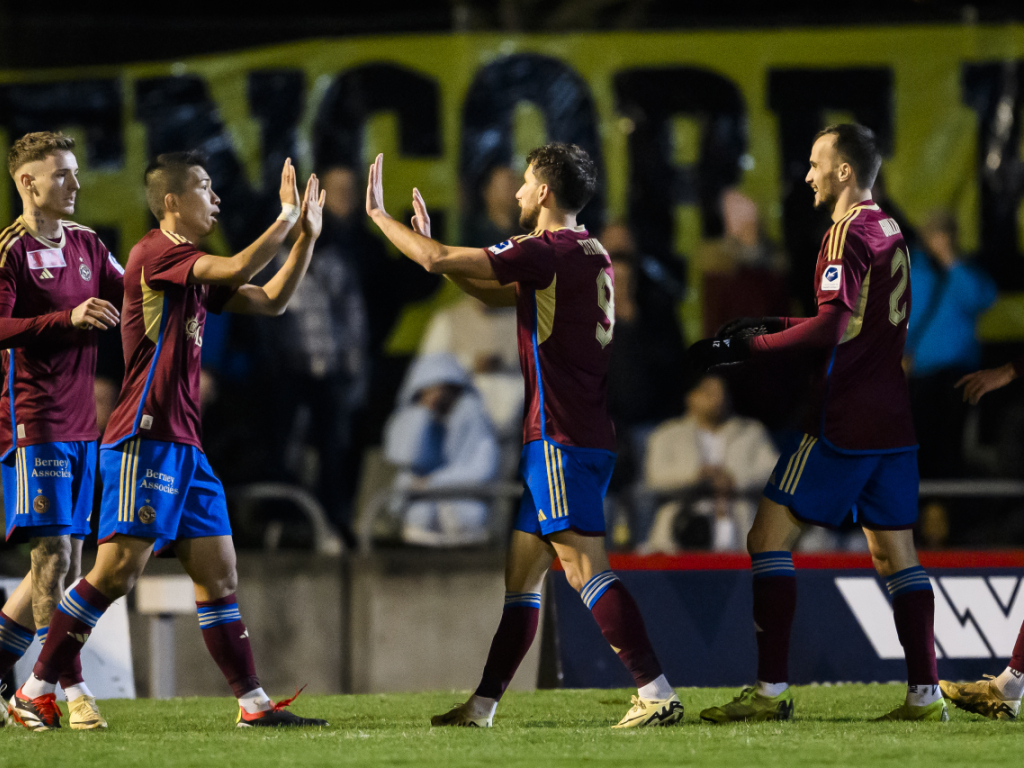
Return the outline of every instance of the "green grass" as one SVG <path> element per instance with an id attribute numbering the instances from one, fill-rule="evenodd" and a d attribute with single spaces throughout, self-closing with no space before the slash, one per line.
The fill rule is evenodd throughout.
<path id="1" fill-rule="evenodd" d="M 729 700 L 737 691 L 721 689 L 679 689 L 686 711 L 685 722 L 675 727 L 625 731 L 609 729 L 628 709 L 631 690 L 552 691 L 507 694 L 490 730 L 429 728 L 429 717 L 464 699 L 465 694 L 449 693 L 300 697 L 292 707 L 297 714 L 327 718 L 332 725 L 324 729 L 267 730 L 233 728 L 234 701 L 229 699 L 115 700 L 100 703 L 111 726 L 107 732 L 60 731 L 34 734 L 12 726 L 0 730 L 0 765 L 4 768 L 67 768 L 74 766 L 167 768 L 181 766 L 257 768 L 291 766 L 401 766 L 456 768 L 471 766 L 709 766 L 715 768 L 783 766 L 889 766 L 934 768 L 938 766 L 1020 765 L 1024 734 L 1022 722 L 992 722 L 951 708 L 951 722 L 914 724 L 867 722 L 902 701 L 902 685 L 848 685 L 832 687 L 802 687 L 795 690 L 796 720 L 786 723 L 715 726 L 699 723 L 699 709 Z"/>

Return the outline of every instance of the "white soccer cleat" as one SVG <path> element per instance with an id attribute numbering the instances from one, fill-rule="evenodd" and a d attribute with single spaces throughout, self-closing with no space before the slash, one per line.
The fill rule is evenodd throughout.
<path id="1" fill-rule="evenodd" d="M 614 728 L 632 728 L 652 726 L 667 726 L 676 724 L 682 721 L 684 714 L 684 708 L 677 695 L 673 693 L 669 698 L 659 700 L 642 698 L 634 695 L 631 699 L 632 707 Z"/>
<path id="2" fill-rule="evenodd" d="M 433 716 L 431 720 L 431 726 L 446 726 L 492 728 L 493 715 L 479 716 L 475 715 L 471 712 L 468 702 L 457 706 L 445 714 Z"/>

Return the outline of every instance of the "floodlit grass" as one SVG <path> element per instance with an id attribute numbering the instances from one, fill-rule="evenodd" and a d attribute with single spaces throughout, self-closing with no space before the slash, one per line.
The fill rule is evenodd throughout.
<path id="1" fill-rule="evenodd" d="M 686 711 L 685 723 L 673 727 L 623 731 L 609 729 L 628 709 L 631 691 L 575 690 L 511 693 L 504 698 L 492 730 L 429 728 L 429 717 L 464 699 L 465 693 L 438 693 L 343 696 L 301 696 L 292 707 L 295 714 L 327 718 L 332 725 L 323 729 L 235 729 L 233 699 L 117 700 L 100 702 L 111 728 L 104 733 L 64 730 L 37 734 L 9 726 L 0 731 L 0 765 L 4 768 L 68 768 L 72 766 L 167 768 L 181 766 L 256 768 L 290 766 L 469 766 L 710 766 L 716 768 L 780 766 L 889 766 L 933 768 L 937 766 L 1019 765 L 1024 741 L 1022 722 L 992 722 L 951 708 L 951 722 L 914 724 L 867 722 L 897 705 L 904 695 L 902 685 L 847 685 L 833 687 L 802 687 L 795 690 L 796 720 L 786 723 L 716 726 L 699 723 L 699 709 L 729 700 L 738 691 L 721 689 L 679 689 Z"/>

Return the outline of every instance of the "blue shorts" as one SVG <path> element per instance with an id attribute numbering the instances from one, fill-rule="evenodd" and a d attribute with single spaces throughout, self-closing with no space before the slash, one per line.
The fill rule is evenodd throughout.
<path id="1" fill-rule="evenodd" d="M 21 447 L 8 453 L 0 466 L 3 484 L 7 539 L 11 539 L 17 529 L 20 538 L 70 535 L 82 540 L 89 534 L 94 491 L 97 445 L 95 441 L 51 442 Z"/>
<path id="2" fill-rule="evenodd" d="M 520 471 L 525 487 L 514 529 L 543 536 L 568 529 L 588 535 L 603 535 L 605 531 L 603 503 L 617 456 L 608 450 L 563 446 L 549 441 L 537 440 L 524 445 L 521 456 Z"/>
<path id="3" fill-rule="evenodd" d="M 800 435 L 788 441 L 764 491 L 767 498 L 788 508 L 801 521 L 825 527 L 839 527 L 851 512 L 855 523 L 870 529 L 905 529 L 913 527 L 918 517 L 919 478 L 916 449 L 883 454 L 849 454 L 840 452 L 808 435 Z"/>
<path id="4" fill-rule="evenodd" d="M 133 438 L 115 446 L 102 446 L 100 450 L 100 470 L 103 483 L 103 494 L 100 513 L 99 539 L 102 543 L 118 533 L 142 538 L 155 539 L 154 551 L 166 550 L 175 540 L 232 535 L 223 486 L 212 470 L 203 452 L 195 446 L 137 438 Z"/>

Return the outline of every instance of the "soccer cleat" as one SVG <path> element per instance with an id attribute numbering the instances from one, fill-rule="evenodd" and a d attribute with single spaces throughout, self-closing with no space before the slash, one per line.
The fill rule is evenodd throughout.
<path id="1" fill-rule="evenodd" d="M 976 682 L 958 683 L 942 680 L 939 685 L 944 697 L 948 699 L 959 709 L 996 720 L 1014 720 L 1020 712 L 1021 700 L 1004 699 L 995 685 L 993 676 L 986 674 L 985 679 Z"/>
<path id="2" fill-rule="evenodd" d="M 899 721 L 928 721 L 945 722 L 949 720 L 948 709 L 943 698 L 924 706 L 914 706 L 905 702 L 900 706 L 879 718 L 875 718 L 872 722 Z"/>
<path id="3" fill-rule="evenodd" d="M 780 721 L 792 720 L 794 711 L 794 704 L 791 691 L 789 687 L 776 697 L 763 696 L 753 687 L 743 688 L 740 694 L 727 704 L 703 710 L 700 714 L 701 720 L 712 723 Z"/>
<path id="4" fill-rule="evenodd" d="M 431 726 L 482 727 L 490 728 L 492 725 L 493 715 L 483 716 L 475 716 L 469 711 L 468 702 L 463 704 L 458 705 L 445 714 L 433 716 L 431 719 Z"/>
<path id="5" fill-rule="evenodd" d="M 13 722 L 29 730 L 36 731 L 45 731 L 60 728 L 60 711 L 56 703 L 56 697 L 52 693 L 33 699 L 23 698 L 20 689 L 12 697 L 8 704 L 8 712 Z"/>
<path id="6" fill-rule="evenodd" d="M 618 723 L 611 728 L 634 728 L 652 726 L 667 726 L 676 724 L 682 721 L 684 714 L 684 708 L 677 695 L 673 693 L 669 698 L 660 700 L 654 699 L 645 699 L 638 696 L 631 696 L 632 707 Z"/>
<path id="7" fill-rule="evenodd" d="M 299 689 L 294 696 L 274 704 L 270 709 L 252 714 L 248 713 L 240 706 L 236 724 L 238 728 L 255 727 L 291 727 L 298 726 L 321 727 L 330 725 L 327 721 L 320 719 L 299 717 L 289 712 L 285 709 L 297 698 L 302 689 Z"/>
<path id="8" fill-rule="evenodd" d="M 83 695 L 68 703 L 70 729 L 81 730 L 106 729 L 108 726 L 107 721 L 102 716 L 98 708 L 95 697 Z"/>

